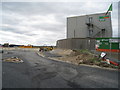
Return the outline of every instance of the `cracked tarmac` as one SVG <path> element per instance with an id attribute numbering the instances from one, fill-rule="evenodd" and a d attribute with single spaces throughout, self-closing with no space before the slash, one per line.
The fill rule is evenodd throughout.
<path id="1" fill-rule="evenodd" d="M 6 51 L 8 52 L 13 52 L 9 54 L 4 54 L 3 52 L 3 58 L 8 58 L 14 56 L 19 57 L 25 62 L 23 63 L 19 63 L 21 64 L 3 62 L 3 70 L 2 68 L 3 76 L 3 88 L 117 88 L 118 86 L 118 71 L 110 70 L 106 70 L 98 68 L 85 66 L 79 66 L 63 62 L 56 61 L 41 57 L 36 54 L 36 51 L 31 51 L 25 52 L 21 50 L 15 50 L 13 51 Z"/>

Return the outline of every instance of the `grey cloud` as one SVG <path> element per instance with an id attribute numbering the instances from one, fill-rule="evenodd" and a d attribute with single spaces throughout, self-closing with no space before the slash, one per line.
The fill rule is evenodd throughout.
<path id="1" fill-rule="evenodd" d="M 35 25 L 31 26 L 34 27 L 36 29 L 41 28 L 41 30 L 49 31 L 56 32 L 60 32 L 64 30 L 62 29 L 66 26 L 64 25 L 49 25 L 43 24 L 45 25 L 41 24 L 43 25 Z"/>
<path id="2" fill-rule="evenodd" d="M 23 34 L 27 32 L 28 31 L 23 31 L 25 32 L 18 30 L 17 30 L 14 28 L 7 27 L 6 29 L 6 27 L 2 27 L 2 31 L 9 31 L 15 33 Z"/>
<path id="3" fill-rule="evenodd" d="M 8 16 L 3 16 L 2 19 L 2 23 L 5 24 L 17 25 L 20 21 L 19 19 L 19 21 L 15 19 L 13 18 L 15 17 L 12 18 Z"/>
<path id="4" fill-rule="evenodd" d="M 15 31 L 15 29 L 7 27 L 8 28 L 4 27 L 1 27 L 3 31 L 12 31 L 10 32 Z"/>
<path id="5" fill-rule="evenodd" d="M 57 13 L 55 14 L 60 14 L 62 13 L 67 14 L 67 15 L 71 13 L 71 12 L 76 14 L 80 9 L 82 11 L 83 8 L 81 7 L 84 7 L 84 3 L 83 2 L 81 3 L 73 3 L 67 2 L 69 3 L 60 2 L 62 3 L 58 2 L 60 3 L 50 2 L 37 2 L 39 3 L 33 2 L 10 2 L 12 3 L 8 2 L 3 2 L 2 7 L 3 5 L 3 12 L 10 12 L 8 13 L 12 12 L 26 15 L 42 14 L 43 15 L 50 14 L 50 13 L 52 14 Z"/>
<path id="6" fill-rule="evenodd" d="M 50 4 L 49 3 L 47 4 L 48 3 L 38 2 L 39 3 L 33 2 L 10 2 L 12 3 L 8 2 L 3 2 L 2 6 L 3 4 L 3 11 L 8 12 L 13 12 L 26 15 L 42 14 L 44 15 L 50 13 L 51 13 L 52 10 L 50 6 L 49 7 Z"/>
<path id="7" fill-rule="evenodd" d="M 103 2 L 99 3 L 90 3 L 95 6 L 90 6 L 88 2 L 75 2 L 77 3 L 71 2 L 34 2 L 3 2 L 2 5 L 3 17 L 2 15 L 3 23 L 4 24 L 6 24 L 10 26 L 17 26 L 15 27 L 3 27 L 3 31 L 7 31 L 12 32 L 16 34 L 21 34 L 21 36 L 23 35 L 33 38 L 33 41 L 37 43 L 34 44 L 38 44 L 38 45 L 42 43 L 49 43 L 51 44 L 56 42 L 56 40 L 60 39 L 65 38 L 66 30 L 66 17 L 74 15 L 80 15 L 91 14 L 96 12 L 100 12 L 107 11 L 108 7 L 110 4 L 110 2 L 104 3 Z M 31 22 L 35 20 L 36 19 L 31 19 L 31 16 L 37 16 L 35 15 L 40 16 L 46 16 L 46 18 L 47 19 L 49 20 L 51 18 L 48 18 L 47 15 L 53 15 L 55 19 L 55 22 L 50 23 L 43 20 L 43 23 L 39 23 L 39 22 L 34 24 Z M 40 37 L 40 35 L 46 33 L 52 32 L 51 34 L 47 34 L 41 36 L 43 37 Z M 116 14 L 117 10 L 117 3 L 114 8 L 116 9 L 115 12 Z M 114 18 L 116 18 L 114 13 Z M 37 33 L 35 33 L 31 32 L 33 31 Z M 118 35 L 114 32 L 115 34 L 113 35 Z M 24 40 L 22 37 L 20 38 L 23 40 Z M 48 39 L 51 38 L 51 41 Z M 38 22 L 40 19 L 39 17 Z M 48 36 L 46 37 L 45 35 L 46 35 Z M 17 39 L 17 38 L 18 37 L 14 38 Z M 104 6 L 106 7 L 103 7 Z M 24 28 L 21 28 L 22 27 Z M 40 33 L 41 32 L 43 33 Z"/>
<path id="8" fill-rule="evenodd" d="M 35 34 L 27 33 L 24 35 L 33 36 L 39 35 L 40 34 Z"/>
<path id="9" fill-rule="evenodd" d="M 44 15 L 52 13 L 50 14 L 52 14 L 56 13 L 54 14 L 61 14 L 61 13 L 65 15 L 75 14 L 79 14 L 92 11 L 93 13 L 93 11 L 98 11 L 103 9 L 104 8 L 103 5 L 108 4 L 108 5 L 111 3 L 105 2 L 107 3 L 99 2 L 99 3 L 92 2 L 93 4 L 95 3 L 96 7 L 98 5 L 100 7 L 100 6 L 103 8 L 98 8 L 97 9 L 97 10 L 93 7 L 94 8 L 87 7 L 85 2 L 71 2 L 73 3 L 69 2 L 65 3 L 66 2 L 56 2 L 58 3 L 52 2 L 36 2 L 38 3 L 34 2 L 19 2 L 13 3 L 13 2 L 11 3 L 7 2 L 3 2 L 3 11 L 7 11 L 8 13 L 8 11 L 15 12 L 20 14 L 29 15 L 39 14 Z M 116 5 L 115 6 L 117 9 Z M 89 10 L 91 11 L 88 11 Z"/>

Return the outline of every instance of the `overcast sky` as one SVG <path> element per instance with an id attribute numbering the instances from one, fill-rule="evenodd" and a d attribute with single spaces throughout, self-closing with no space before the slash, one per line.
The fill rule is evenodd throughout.
<path id="1" fill-rule="evenodd" d="M 7 42 L 11 44 L 23 44 L 28 45 L 26 44 L 39 45 L 56 45 L 56 41 L 60 39 L 65 39 L 66 37 L 66 17 L 73 16 L 78 16 L 82 15 L 98 13 L 102 13 L 107 11 L 109 6 L 110 6 L 111 2 L 2 2 L 0 6 L 1 9 L 2 7 L 2 15 L 0 12 L 0 17 L 2 17 L 2 24 L 0 24 L 0 43 L 7 43 Z M 116 2 L 112 2 L 113 4 L 112 18 L 113 36 L 116 37 L 118 36 L 118 3 Z"/>

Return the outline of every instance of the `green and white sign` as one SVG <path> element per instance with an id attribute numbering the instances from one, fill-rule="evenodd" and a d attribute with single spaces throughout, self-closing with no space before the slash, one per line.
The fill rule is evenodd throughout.
<path id="1" fill-rule="evenodd" d="M 116 43 L 120 42 L 120 39 L 109 39 L 109 42 Z"/>
<path id="2" fill-rule="evenodd" d="M 99 19 L 99 21 L 105 21 L 105 19 Z"/>
<path id="3" fill-rule="evenodd" d="M 108 17 L 109 19 L 109 15 L 105 16 L 99 16 L 99 21 L 105 21 Z"/>

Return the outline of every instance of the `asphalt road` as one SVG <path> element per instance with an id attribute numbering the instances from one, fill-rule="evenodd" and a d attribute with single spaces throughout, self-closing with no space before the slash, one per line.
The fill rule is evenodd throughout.
<path id="1" fill-rule="evenodd" d="M 36 51 L 32 51 L 26 50 L 27 51 L 19 50 L 12 50 L 8 51 L 6 50 L 3 54 L 3 59 L 6 58 L 14 56 L 21 58 L 24 62 L 22 63 L 18 63 L 2 62 L 2 87 L 5 88 L 118 88 L 118 71 L 110 70 L 103 69 L 86 66 L 77 66 L 75 65 L 62 62 L 51 60 L 42 57 L 37 54 Z M 7 52 L 9 53 L 6 53 Z"/>

